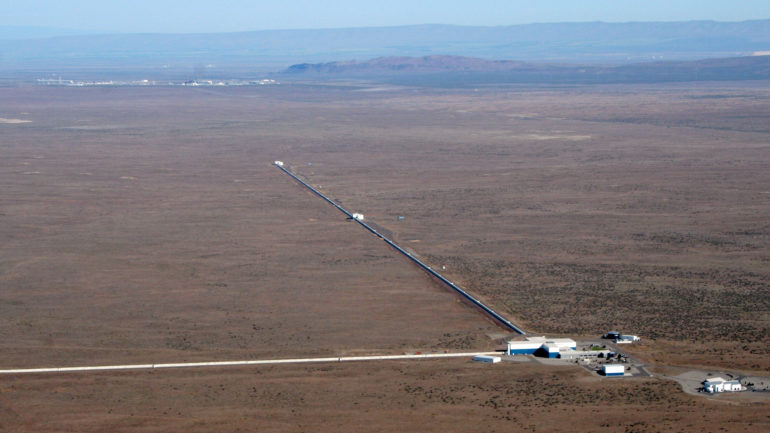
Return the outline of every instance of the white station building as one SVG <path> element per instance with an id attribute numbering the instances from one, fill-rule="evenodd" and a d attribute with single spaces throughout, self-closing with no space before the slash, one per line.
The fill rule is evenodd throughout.
<path id="1" fill-rule="evenodd" d="M 537 355 L 549 358 L 559 358 L 562 352 L 577 350 L 577 345 L 574 340 L 567 338 L 548 338 L 544 337 L 526 337 L 524 341 L 509 341 L 507 344 L 507 355 Z"/>
<path id="2" fill-rule="evenodd" d="M 625 372 L 625 366 L 618 364 L 606 364 L 602 366 L 602 373 L 606 376 L 610 377 L 617 376 L 624 376 Z"/>
<path id="3" fill-rule="evenodd" d="M 743 391 L 744 389 L 741 384 L 739 380 L 732 380 L 728 381 L 723 378 L 719 377 L 713 377 L 715 378 L 710 378 L 703 381 L 704 389 L 706 392 L 711 393 L 730 392 Z"/>

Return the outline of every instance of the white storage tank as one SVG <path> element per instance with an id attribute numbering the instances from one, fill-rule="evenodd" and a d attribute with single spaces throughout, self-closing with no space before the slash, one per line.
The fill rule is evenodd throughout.
<path id="1" fill-rule="evenodd" d="M 605 376 L 624 376 L 625 367 L 623 365 L 613 364 L 606 364 L 602 366 L 602 371 Z"/>

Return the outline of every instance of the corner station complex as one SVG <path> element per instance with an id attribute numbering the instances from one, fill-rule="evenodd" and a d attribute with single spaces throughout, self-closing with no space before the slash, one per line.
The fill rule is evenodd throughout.
<path id="1" fill-rule="evenodd" d="M 568 356 L 580 355 L 582 353 L 577 351 L 577 345 L 574 340 L 567 338 L 526 337 L 524 341 L 508 341 L 507 346 L 507 355 L 533 355 L 551 358 L 558 358 Z M 596 356 L 596 351 L 588 355 Z"/>

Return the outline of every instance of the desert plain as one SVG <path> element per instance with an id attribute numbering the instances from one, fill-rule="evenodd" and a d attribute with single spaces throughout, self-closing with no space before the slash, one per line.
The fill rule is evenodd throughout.
<path id="1" fill-rule="evenodd" d="M 770 87 L 767 82 L 690 84 L 504 87 L 449 89 L 373 86 L 362 83 L 284 83 L 273 86 L 228 88 L 142 87 L 77 88 L 32 86 L 0 88 L 0 119 L 0 150 L 0 368 L 9 368 L 495 350 L 511 335 L 272 165 L 275 159 L 351 210 L 359 211 L 399 243 L 533 334 L 592 338 L 612 329 L 642 336 L 628 351 L 651 365 L 716 369 L 767 376 L 770 369 Z M 0 431 L 605 431 L 609 432 L 760 431 L 770 426 L 768 399 L 751 393 L 713 398 L 685 394 L 677 383 L 659 376 L 610 380 L 575 367 L 510 362 L 489 366 L 460 359 L 154 371 L 0 376 Z"/>

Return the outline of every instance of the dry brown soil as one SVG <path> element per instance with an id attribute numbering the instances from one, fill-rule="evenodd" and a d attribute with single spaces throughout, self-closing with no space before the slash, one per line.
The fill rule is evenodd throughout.
<path id="1" fill-rule="evenodd" d="M 546 367 L 520 363 L 480 364 L 468 360 L 332 364 L 312 366 L 279 366 L 244 369 L 155 371 L 138 373 L 46 376 L 3 379 L 0 426 L 12 431 L 67 431 L 90 432 L 119 431 L 217 431 L 240 432 L 273 431 L 322 432 L 440 432 L 486 431 L 493 432 L 530 431 L 545 432 L 584 431 L 626 432 L 759 432 L 770 426 L 765 403 L 742 400 L 739 405 L 688 395 L 673 381 L 654 379 L 607 379 L 593 376 L 581 369 L 570 367 Z"/>
<path id="2" fill-rule="evenodd" d="M 749 87 L 716 84 L 708 86 L 611 87 L 396 96 L 379 101 L 376 108 L 368 101 L 351 101 L 350 121 L 363 126 L 356 145 L 343 145 L 345 157 L 329 152 L 316 155 L 310 168 L 298 163 L 295 169 L 392 232 L 397 240 L 506 313 L 527 329 L 543 333 L 594 336 L 613 329 L 642 336 L 646 344 L 633 350 L 648 361 L 770 371 L 770 127 L 770 90 L 766 84 Z"/>
<path id="3" fill-rule="evenodd" d="M 0 88 L 0 117 L 32 121 L 0 125 L 0 366 L 4 368 L 495 348 L 499 342 L 487 336 L 502 331 L 385 246 L 270 165 L 278 158 L 347 206 L 391 232 L 396 240 L 467 287 L 530 331 L 591 336 L 613 328 L 641 335 L 646 341 L 634 351 L 648 361 L 721 367 L 762 373 L 770 370 L 770 174 L 769 85 L 725 84 L 519 89 L 357 91 L 354 86 L 279 86 L 267 88 Z M 588 378 L 581 369 L 512 365 L 490 367 L 455 361 L 49 376 L 2 377 L 0 381 L 0 431 L 467 431 L 471 430 L 598 431 L 758 431 L 767 426 L 767 403 L 701 401 L 680 392 L 674 382 L 646 379 L 612 382 Z"/>

